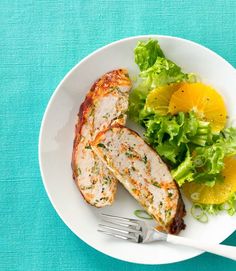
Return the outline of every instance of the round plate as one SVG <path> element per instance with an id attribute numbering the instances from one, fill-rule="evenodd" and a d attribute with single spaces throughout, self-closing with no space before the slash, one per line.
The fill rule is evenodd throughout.
<path id="1" fill-rule="evenodd" d="M 236 98 L 235 88 L 236 84 L 236 73 L 233 67 L 217 54 L 202 46 L 190 41 L 173 37 L 151 35 L 153 36 L 140 36 L 124 39 L 110 44 L 96 51 L 84 59 L 67 74 L 55 91 L 47 107 L 42 123 L 39 142 L 39 156 L 40 168 L 44 185 L 52 204 L 63 221 L 79 238 L 97 250 L 115 258 L 130 262 L 146 264 L 160 264 L 176 262 L 191 258 L 202 253 L 201 251 L 165 243 L 137 244 L 109 237 L 97 232 L 97 226 L 100 220 L 99 213 L 104 212 L 133 218 L 133 210 L 141 208 L 132 197 L 119 185 L 114 206 L 98 209 L 87 204 L 83 199 L 72 179 L 71 158 L 74 130 L 80 105 L 84 99 L 87 92 L 97 78 L 109 71 L 119 68 L 127 68 L 131 76 L 137 75 L 138 70 L 134 60 L 134 55 L 133 51 L 138 41 L 156 37 L 167 57 L 182 67 L 184 71 L 197 73 L 203 82 L 211 85 L 223 95 L 227 106 L 229 115 L 233 118 L 236 112 L 235 102 Z M 188 214 L 185 219 L 187 228 L 179 235 L 214 243 L 219 243 L 233 233 L 236 228 L 236 216 L 232 217 L 225 214 L 211 217 L 208 223 L 202 224 L 191 217 L 189 213 L 190 203 L 185 199 L 186 206 Z"/>

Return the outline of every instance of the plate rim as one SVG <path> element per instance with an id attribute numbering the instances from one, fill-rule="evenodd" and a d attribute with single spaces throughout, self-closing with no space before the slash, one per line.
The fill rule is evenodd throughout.
<path id="1" fill-rule="evenodd" d="M 54 202 L 47 185 L 44 174 L 42 163 L 42 157 L 43 133 L 44 127 L 49 110 L 62 85 L 67 79 L 77 68 L 79 66 L 95 55 L 101 51 L 114 45 L 134 39 L 138 39 L 163 38 L 174 40 L 178 40 L 183 41 L 186 43 L 192 44 L 201 48 L 208 51 L 208 53 L 219 59 L 231 68 L 235 70 L 234 66 L 229 62 L 221 56 L 212 50 L 203 45 L 191 40 L 183 38 L 170 35 L 146 34 L 148 35 L 136 35 L 116 40 L 93 51 L 83 58 L 67 72 L 63 78 L 59 83 L 51 95 L 45 108 L 41 122 L 38 140 L 38 157 L 40 173 L 43 185 L 51 204 L 55 210 L 57 214 L 63 222 L 76 236 L 90 247 L 103 254 L 116 259 L 126 262 L 145 265 L 162 265 L 180 262 L 184 261 L 189 260 L 205 253 L 204 251 L 196 251 L 195 255 L 191 257 L 186 257 L 180 260 L 176 261 L 171 261 L 163 263 L 149 263 L 142 261 L 135 261 L 124 259 L 121 257 L 112 255 L 109 253 L 102 251 L 98 248 L 96 246 L 92 245 L 86 241 L 86 238 L 77 235 L 73 228 L 70 224 L 70 222 L 64 220 L 63 215 L 59 209 Z M 229 236 L 224 239 L 224 240 L 234 233 L 234 229 Z"/>

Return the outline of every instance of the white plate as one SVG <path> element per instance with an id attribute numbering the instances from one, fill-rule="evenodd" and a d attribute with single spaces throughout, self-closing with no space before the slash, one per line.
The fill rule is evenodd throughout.
<path id="1" fill-rule="evenodd" d="M 72 174 L 70 165 L 71 161 L 72 145 L 74 134 L 74 128 L 77 118 L 77 113 L 81 103 L 94 81 L 105 73 L 117 68 L 127 68 L 131 76 L 138 73 L 134 60 L 133 50 L 139 40 L 146 40 L 151 37 L 158 38 L 159 42 L 167 57 L 177 63 L 187 72 L 194 72 L 200 75 L 202 81 L 215 87 L 223 96 L 226 102 L 230 117 L 236 116 L 236 109 L 235 105 L 236 95 L 235 89 L 236 83 L 236 73 L 233 67 L 222 58 L 210 50 L 193 42 L 178 38 L 165 36 L 139 36 L 129 38 L 112 43 L 96 51 L 77 64 L 64 78 L 55 91 L 47 107 L 42 123 L 39 142 L 39 157 L 41 173 L 45 187 L 52 204 L 63 221 L 79 238 L 97 250 L 115 258 L 135 263 L 150 264 L 159 264 L 176 262 L 191 258 L 202 253 L 201 251 L 165 243 L 137 244 L 107 237 L 97 232 L 97 225 L 99 221 L 99 213 L 103 212 L 132 217 L 134 209 L 141 209 L 134 199 L 120 186 L 113 206 L 102 209 L 97 209 L 86 204 L 72 179 Z M 182 231 L 180 235 L 199 240 L 207 240 L 208 242 L 219 243 L 233 233 L 236 228 L 236 216 L 232 217 L 223 214 L 212 218 L 207 224 L 202 224 L 192 218 L 189 214 L 190 203 L 186 202 L 188 214 L 185 219 L 187 226 L 186 230 Z"/>

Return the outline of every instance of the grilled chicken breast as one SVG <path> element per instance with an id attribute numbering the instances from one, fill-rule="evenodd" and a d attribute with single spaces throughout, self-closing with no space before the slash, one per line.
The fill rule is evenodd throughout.
<path id="1" fill-rule="evenodd" d="M 112 124 L 116 123 L 124 125 L 126 120 L 126 113 L 128 106 L 128 97 L 131 86 L 131 82 L 129 78 L 127 70 L 123 69 L 118 69 L 105 74 L 100 79 L 96 81 L 89 92 L 80 108 L 78 116 L 78 122 L 75 128 L 75 136 L 73 148 L 72 161 L 73 178 L 86 201 L 92 205 L 98 207 L 102 207 L 113 203 L 117 185 L 117 179 L 96 155 L 91 148 L 90 143 L 100 131 L 104 130 Z"/>
<path id="2" fill-rule="evenodd" d="M 185 227 L 183 220 L 183 216 L 185 215 L 185 208 L 180 194 L 176 184 L 171 175 L 167 167 L 155 151 L 148 145 L 144 141 L 137 133 L 125 127 L 119 125 L 115 125 L 99 133 L 92 144 L 92 148 L 94 151 L 113 173 L 116 178 L 120 181 L 129 192 L 146 210 L 150 215 L 154 217 L 158 224 L 159 229 L 171 233 L 176 234 Z"/>

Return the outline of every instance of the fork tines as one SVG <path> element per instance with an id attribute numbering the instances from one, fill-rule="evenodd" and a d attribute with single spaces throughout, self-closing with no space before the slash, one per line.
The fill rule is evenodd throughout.
<path id="1" fill-rule="evenodd" d="M 107 214 L 101 214 L 103 218 L 103 223 L 102 223 L 98 225 L 99 227 L 98 231 L 103 233 L 114 237 L 126 240 L 130 240 L 134 242 L 140 242 L 141 240 L 141 230 L 142 230 L 137 222 L 133 219 L 126 218 Z"/>

